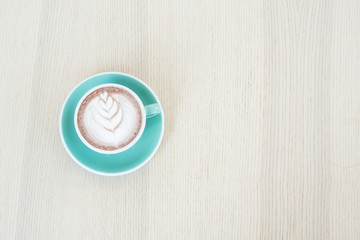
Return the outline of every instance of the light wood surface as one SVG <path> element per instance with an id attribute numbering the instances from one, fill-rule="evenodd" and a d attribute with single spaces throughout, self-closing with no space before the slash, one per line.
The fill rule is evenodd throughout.
<path id="1" fill-rule="evenodd" d="M 1 0 L 0 5 L 0 226 L 0 239 L 290 239 L 360 239 L 360 0 L 255 1 L 251 0 L 159 1 L 75 1 L 71 0 L 49 1 Z M 73 87 L 88 76 L 105 71 L 121 71 L 137 76 L 153 88 L 162 102 L 166 119 L 165 135 L 159 151 L 149 163 L 134 173 L 119 177 L 103 177 L 92 174 L 79 167 L 66 153 L 58 134 L 58 120 L 62 103 Z"/>

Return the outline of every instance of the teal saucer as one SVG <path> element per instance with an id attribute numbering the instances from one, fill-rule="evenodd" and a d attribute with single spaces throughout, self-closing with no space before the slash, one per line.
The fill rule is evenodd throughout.
<path id="1" fill-rule="evenodd" d="M 107 72 L 92 76 L 79 84 L 69 95 L 65 101 L 60 116 L 60 124 L 59 122 L 60 135 L 65 148 L 74 161 L 84 168 L 94 173 L 109 176 L 113 176 L 122 175 L 137 170 L 148 162 L 156 152 L 161 142 L 164 131 L 164 116 L 162 108 L 161 113 L 153 117 L 147 119 L 144 132 L 136 144 L 129 149 L 123 152 L 114 154 L 104 154 L 96 152 L 90 149 L 81 141 L 76 132 L 74 122 L 74 116 L 76 107 L 80 99 L 87 91 L 100 84 L 113 83 L 120 84 L 129 88 L 138 95 L 144 105 L 155 103 L 161 105 L 157 97 L 154 93 L 147 85 L 137 78 L 127 74 L 115 72 Z"/>

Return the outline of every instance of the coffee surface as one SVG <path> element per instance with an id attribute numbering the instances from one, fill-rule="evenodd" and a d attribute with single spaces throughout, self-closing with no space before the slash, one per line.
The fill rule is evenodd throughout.
<path id="1" fill-rule="evenodd" d="M 130 94 L 127 90 L 111 86 L 98 88 L 86 96 L 79 108 L 77 119 L 77 124 L 81 135 L 89 144 L 98 149 L 108 151 L 112 151 L 120 149 L 131 143 L 136 137 L 141 129 L 142 121 L 142 115 L 141 108 L 135 97 Z"/>

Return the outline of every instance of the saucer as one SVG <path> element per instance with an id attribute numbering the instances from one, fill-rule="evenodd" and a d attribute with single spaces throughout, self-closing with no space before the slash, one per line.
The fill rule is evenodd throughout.
<path id="1" fill-rule="evenodd" d="M 105 72 L 90 77 L 77 85 L 64 102 L 60 117 L 59 128 L 62 141 L 65 148 L 74 161 L 87 170 L 97 174 L 108 176 L 114 176 L 126 174 L 135 171 L 147 163 L 155 154 L 161 143 L 164 131 L 164 115 L 159 100 L 153 91 L 145 83 L 133 76 L 127 74 L 115 72 Z M 96 152 L 90 149 L 81 141 L 76 132 L 74 121 L 74 117 L 76 106 L 83 95 L 89 90 L 101 84 L 107 83 L 113 83 L 120 84 L 130 89 L 137 94 L 145 106 L 154 103 L 158 103 L 161 109 L 161 113 L 153 117 L 146 119 L 146 123 L 144 131 L 141 137 L 134 146 L 124 152 L 113 154 L 104 154 Z"/>

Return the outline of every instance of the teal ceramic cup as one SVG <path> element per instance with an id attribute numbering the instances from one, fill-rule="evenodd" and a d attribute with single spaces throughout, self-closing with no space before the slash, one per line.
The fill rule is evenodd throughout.
<path id="1" fill-rule="evenodd" d="M 113 154 L 122 152 L 132 147 L 141 137 L 145 128 L 147 118 L 153 117 L 161 113 L 160 103 L 154 103 L 144 106 L 140 98 L 130 89 L 122 85 L 118 84 L 110 83 L 105 84 L 101 84 L 89 90 L 80 100 L 77 105 L 74 116 L 74 123 L 76 131 L 79 137 L 84 144 L 91 149 L 97 152 L 105 154 Z M 140 107 L 141 117 L 141 122 L 139 125 L 139 130 L 135 138 L 129 143 L 125 146 L 115 150 L 103 150 L 92 145 L 83 137 L 80 131 L 77 120 L 78 118 L 79 109 L 83 102 L 86 97 L 90 94 L 99 89 L 105 88 L 108 87 L 112 87 L 117 89 L 126 91 L 126 93 L 131 95 L 136 101 L 138 106 Z"/>
<path id="2" fill-rule="evenodd" d="M 121 175 L 135 171 L 144 165 L 154 156 L 160 145 L 164 132 L 164 114 L 160 102 L 158 98 L 148 85 L 137 78 L 128 74 L 116 72 L 105 72 L 89 77 L 74 88 L 65 101 L 60 116 L 59 127 L 61 139 L 66 150 L 75 162 L 85 169 L 97 174 L 109 176 L 114 176 Z M 101 86 L 115 86 L 125 89 L 135 97 L 141 107 L 143 118 L 140 131 L 137 138 L 124 148 L 114 151 L 102 151 L 93 147 L 82 138 L 77 128 L 75 120 L 79 106 L 86 95 Z"/>

